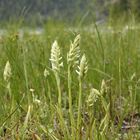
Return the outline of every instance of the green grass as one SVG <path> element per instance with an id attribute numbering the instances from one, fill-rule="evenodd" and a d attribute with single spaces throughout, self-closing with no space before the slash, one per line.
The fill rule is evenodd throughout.
<path id="1" fill-rule="evenodd" d="M 47 25 L 42 35 L 33 35 L 25 34 L 21 40 L 18 36 L 17 29 L 12 29 L 8 28 L 8 33 L 0 38 L 0 92 L 1 96 L 0 101 L 0 139 L 14 139 L 57 140 L 93 140 L 124 139 L 122 140 L 139 139 L 140 137 L 140 108 L 140 56 L 140 29 L 131 29 L 131 24 L 127 30 L 124 30 L 124 26 L 113 26 L 111 31 L 102 32 L 102 27 L 92 26 L 93 32 L 82 30 L 82 27 L 76 32 L 68 30 L 62 25 Z M 54 40 L 57 40 L 60 50 L 64 66 L 58 71 L 52 69 L 50 58 L 51 58 L 51 50 Z M 78 33 L 81 35 L 80 44 L 80 56 L 76 57 L 73 61 L 68 61 L 67 56 L 71 45 L 70 41 L 74 43 L 74 40 Z M 11 69 L 11 75 L 9 75 L 8 80 L 4 80 L 3 75 L 4 69 L 7 61 L 9 61 Z M 81 58 L 84 53 L 88 62 L 88 71 L 86 72 L 78 68 L 79 64 L 84 70 L 85 66 L 81 66 Z M 82 77 L 77 74 L 76 70 L 82 73 Z M 44 69 L 47 75 L 44 76 Z M 74 62 L 78 62 L 73 66 Z"/>

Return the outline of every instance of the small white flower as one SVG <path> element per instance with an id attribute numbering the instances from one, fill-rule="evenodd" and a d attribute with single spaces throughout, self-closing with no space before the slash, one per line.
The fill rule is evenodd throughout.
<path id="1" fill-rule="evenodd" d="M 31 88 L 30 91 L 30 92 L 34 93 L 33 92 L 36 90 Z"/>
<path id="2" fill-rule="evenodd" d="M 39 104 L 42 102 L 40 100 L 35 98 L 34 101 L 34 103 Z"/>

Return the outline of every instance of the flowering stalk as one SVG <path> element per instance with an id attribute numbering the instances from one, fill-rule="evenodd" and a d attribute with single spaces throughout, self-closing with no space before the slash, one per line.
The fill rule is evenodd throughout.
<path id="1" fill-rule="evenodd" d="M 11 90 L 11 86 L 10 79 L 12 75 L 11 69 L 11 65 L 10 65 L 9 61 L 7 61 L 4 69 L 3 76 L 4 80 L 6 83 L 6 87 L 8 91 L 11 102 L 11 113 L 14 105 L 14 97 L 12 95 Z"/>
<path id="2" fill-rule="evenodd" d="M 53 45 L 52 43 L 51 55 L 50 62 L 51 60 L 52 69 L 54 73 L 56 81 L 58 92 L 58 106 L 57 110 L 60 118 L 60 124 L 61 126 L 64 130 L 64 135 L 65 139 L 69 139 L 67 137 L 68 131 L 67 126 L 66 128 L 65 124 L 62 111 L 62 97 L 61 90 L 60 86 L 61 88 L 60 82 L 60 78 L 59 73 L 60 75 L 60 69 L 63 65 L 62 59 L 59 46 L 58 45 L 57 41 L 54 41 Z"/>
<path id="3" fill-rule="evenodd" d="M 44 72 L 44 76 L 46 80 L 47 84 L 48 91 L 48 95 L 47 93 L 49 99 L 50 105 L 51 107 L 52 103 L 52 102 L 50 90 L 50 86 L 48 78 L 49 74 L 50 75 L 49 71 L 45 68 Z"/>
<path id="4" fill-rule="evenodd" d="M 61 62 L 62 58 L 60 53 L 60 49 L 58 45 L 57 41 L 54 41 L 53 45 L 52 46 L 51 52 L 51 56 L 50 60 L 52 65 L 52 69 L 54 73 L 56 80 L 58 91 L 58 104 L 61 109 L 61 101 L 62 103 L 61 99 L 62 101 L 61 96 L 62 96 L 61 93 L 60 85 L 61 87 L 60 82 L 60 76 L 59 75 L 60 71 L 60 67 L 64 66 L 63 65 L 63 62 Z"/>
<path id="5" fill-rule="evenodd" d="M 86 74 L 88 70 L 87 60 L 85 56 L 85 54 L 84 54 L 81 59 L 80 64 L 80 66 L 78 66 L 78 70 L 76 71 L 78 75 L 79 83 L 79 91 L 78 106 L 78 111 L 77 126 L 77 130 L 80 130 L 81 128 L 80 124 L 81 126 L 81 115 L 80 111 L 81 113 L 82 101 L 82 81 Z M 77 136 L 77 140 L 78 138 L 78 136 L 80 132 L 78 131 Z"/>
<path id="6" fill-rule="evenodd" d="M 75 65 L 79 62 L 78 61 L 80 54 L 80 50 L 79 46 L 80 42 L 80 35 L 77 35 L 76 38 L 75 38 L 73 43 L 71 43 L 70 49 L 67 55 L 68 71 L 68 86 L 69 102 L 69 106 L 70 120 L 71 124 L 72 138 L 74 138 L 74 126 L 75 126 L 73 114 L 72 105 L 72 99 L 71 88 L 71 84 L 72 80 L 71 75 L 72 68 L 76 66 Z"/>

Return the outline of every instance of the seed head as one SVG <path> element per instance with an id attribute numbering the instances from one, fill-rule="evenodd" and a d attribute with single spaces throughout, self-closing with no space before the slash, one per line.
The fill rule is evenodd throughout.
<path id="1" fill-rule="evenodd" d="M 8 82 L 11 77 L 12 73 L 11 72 L 11 67 L 9 61 L 7 61 L 5 66 L 3 76 L 4 80 Z"/>
<path id="2" fill-rule="evenodd" d="M 76 70 L 76 71 L 79 76 L 79 78 L 82 78 L 80 79 L 84 78 L 88 70 L 88 66 L 87 61 L 85 54 L 84 54 L 81 59 L 80 64 L 80 66 L 78 66 L 78 70 Z"/>
<path id="3" fill-rule="evenodd" d="M 79 48 L 80 42 L 80 34 L 76 36 L 76 39 L 75 37 L 73 44 L 71 41 L 70 49 L 67 55 L 67 61 L 69 65 L 70 63 L 73 68 L 77 63 L 78 65 L 78 59 L 80 56 L 80 46 Z"/>
<path id="4" fill-rule="evenodd" d="M 60 67 L 64 66 L 63 65 L 63 62 L 61 62 L 62 58 L 60 53 L 60 49 L 58 45 L 57 41 L 54 41 L 53 45 L 52 43 L 51 56 L 50 60 L 52 65 L 52 70 L 55 72 L 60 72 Z"/>
<path id="5" fill-rule="evenodd" d="M 101 89 L 100 90 L 101 94 L 103 94 L 107 92 L 108 88 L 104 79 L 103 78 L 101 85 Z"/>
<path id="6" fill-rule="evenodd" d="M 89 107 L 94 105 L 94 104 L 98 99 L 101 94 L 100 93 L 97 89 L 92 88 L 88 97 L 87 102 L 87 103 Z"/>

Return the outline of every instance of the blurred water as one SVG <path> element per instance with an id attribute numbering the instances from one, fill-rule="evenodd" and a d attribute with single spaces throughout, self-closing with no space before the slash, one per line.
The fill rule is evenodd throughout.
<path id="1" fill-rule="evenodd" d="M 139 26 L 129 26 L 127 25 L 125 26 L 120 30 L 121 29 L 115 30 L 111 27 L 109 26 L 100 26 L 99 28 L 99 32 L 102 33 L 127 33 L 127 31 L 132 30 L 139 30 L 140 28 Z M 43 28 L 29 29 L 31 28 L 22 28 L 17 31 L 17 32 L 19 36 L 19 38 L 21 38 L 22 39 L 25 34 L 38 36 L 42 35 L 45 31 Z M 88 25 L 90 26 L 76 28 L 74 27 L 66 28 L 63 30 L 70 32 L 85 32 L 92 33 L 96 32 L 95 26 L 93 25 Z M 9 33 L 8 30 L 4 29 L 0 29 L 0 37 L 7 35 Z"/>
<path id="2" fill-rule="evenodd" d="M 29 29 L 19 29 L 17 32 L 20 38 L 21 38 L 25 35 L 23 34 L 34 35 L 39 35 L 43 34 L 44 30 L 41 28 L 31 29 L 27 28 Z M 0 29 L 0 37 L 1 37 L 8 34 L 9 33 L 8 30 L 4 29 Z"/>

